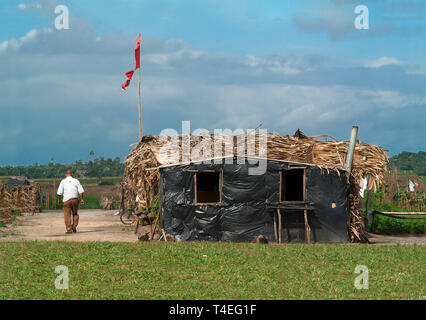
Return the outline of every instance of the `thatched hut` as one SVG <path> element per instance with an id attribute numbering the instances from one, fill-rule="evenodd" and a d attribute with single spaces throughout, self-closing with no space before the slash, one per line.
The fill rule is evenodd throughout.
<path id="1" fill-rule="evenodd" d="M 386 170 L 386 151 L 377 146 L 367 144 L 360 141 L 356 144 L 351 172 L 344 167 L 350 141 L 337 141 L 330 137 L 329 141 L 323 141 L 322 137 L 308 137 L 298 130 L 294 136 L 286 135 L 253 133 L 234 136 L 220 135 L 186 135 L 171 137 L 145 136 L 126 158 L 125 199 L 128 204 L 138 195 L 149 205 L 158 197 L 161 216 L 161 225 L 167 233 L 174 235 L 180 234 L 186 240 L 249 241 L 255 236 L 264 235 L 269 241 L 354 242 L 366 242 L 365 219 L 360 209 L 359 187 L 363 178 L 369 174 L 369 187 L 374 190 L 380 184 Z M 265 169 L 253 175 L 249 171 L 260 167 L 261 160 Z"/>

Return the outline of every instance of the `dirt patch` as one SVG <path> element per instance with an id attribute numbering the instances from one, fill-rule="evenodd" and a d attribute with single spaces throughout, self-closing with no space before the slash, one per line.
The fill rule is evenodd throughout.
<path id="1" fill-rule="evenodd" d="M 69 234 L 65 234 L 65 226 L 62 211 L 57 210 L 51 211 L 47 211 L 31 216 L 19 217 L 12 225 L 5 228 L 0 228 L 0 241 L 30 241 L 34 240 L 47 241 L 78 241 L 87 242 L 100 241 L 123 242 L 134 242 L 138 241 L 138 237 L 134 233 L 134 226 L 126 226 L 122 224 L 118 216 L 113 215 L 117 210 L 79 210 L 80 220 L 77 233 Z M 139 227 L 139 233 L 144 232 L 149 230 L 149 226 Z"/>
<path id="2" fill-rule="evenodd" d="M 422 245 L 426 245 L 426 235 L 387 235 L 375 234 L 369 233 L 368 235 L 370 243 L 373 244 L 393 244 L 410 245 L 415 244 Z"/>
<path id="3" fill-rule="evenodd" d="M 119 216 L 115 216 L 116 210 L 98 210 L 84 209 L 79 211 L 80 221 L 78 228 L 78 232 L 68 235 L 65 234 L 65 226 L 62 211 L 58 210 L 45 211 L 31 216 L 19 216 L 12 225 L 0 228 L 0 241 L 73 241 L 90 242 L 99 241 L 122 242 L 138 242 L 138 236 L 134 234 L 134 226 L 126 226 L 121 223 Z M 382 245 L 385 244 L 413 244 L 426 245 L 426 235 L 392 235 L 394 236 L 373 234 L 369 233 L 369 239 L 372 244 Z M 149 226 L 144 226 L 139 228 L 138 233 L 142 234 L 151 230 Z"/>

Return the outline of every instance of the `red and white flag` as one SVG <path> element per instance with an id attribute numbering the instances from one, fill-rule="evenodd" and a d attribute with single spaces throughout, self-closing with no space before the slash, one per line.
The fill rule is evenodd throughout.
<path id="1" fill-rule="evenodd" d="M 135 49 L 135 61 L 136 65 L 134 69 L 127 72 L 125 74 L 127 78 L 127 80 L 120 86 L 124 89 L 122 90 L 126 90 L 126 87 L 129 86 L 131 80 L 135 70 L 138 70 L 136 69 L 140 68 L 140 49 L 141 39 L 141 35 L 140 33 L 137 39 L 136 38 L 137 45 Z"/>

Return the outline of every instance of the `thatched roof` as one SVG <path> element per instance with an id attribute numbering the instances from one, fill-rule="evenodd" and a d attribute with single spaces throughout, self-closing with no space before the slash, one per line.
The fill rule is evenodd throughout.
<path id="1" fill-rule="evenodd" d="M 267 145 L 266 158 L 271 160 L 306 163 L 327 169 L 345 170 L 345 162 L 349 141 L 325 141 L 305 136 L 299 129 L 294 136 L 273 134 L 267 136 Z M 150 136 L 144 137 L 125 159 L 126 173 L 136 186 L 138 185 L 142 176 L 147 176 L 156 175 L 155 170 L 148 170 L 152 173 L 145 172 L 145 169 L 154 169 L 158 168 L 164 165 L 177 165 L 186 162 L 182 158 L 182 140 L 190 138 L 190 153 L 206 138 L 202 136 L 177 136 L 179 147 L 178 157 L 170 161 L 170 158 L 166 159 L 161 153 L 162 147 L 171 142 L 171 137 Z M 352 174 L 357 180 L 369 173 L 371 176 L 371 185 L 374 189 L 382 179 L 386 170 L 386 164 L 387 160 L 386 151 L 377 146 L 358 141 L 355 148 L 352 170 Z M 219 156 L 229 156 L 240 155 L 238 150 L 245 150 L 248 148 L 240 149 L 241 144 L 246 144 L 247 135 L 232 136 L 220 135 L 213 137 L 223 146 Z M 218 152 L 213 150 L 214 144 L 213 139 L 209 146 L 212 151 L 205 154 L 201 151 L 198 161 L 213 158 L 213 153 L 217 158 Z M 260 156 L 258 148 L 259 134 L 256 134 L 256 156 Z"/>

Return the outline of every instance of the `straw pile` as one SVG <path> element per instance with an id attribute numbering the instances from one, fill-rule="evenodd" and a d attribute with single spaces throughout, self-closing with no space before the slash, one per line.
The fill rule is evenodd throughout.
<path id="1" fill-rule="evenodd" d="M 7 184 L 0 184 L 0 210 L 5 211 L 20 211 L 24 215 L 31 215 L 37 212 L 41 212 L 41 190 L 40 186 L 30 181 L 29 185 L 16 186 L 9 190 Z"/>
<path id="2" fill-rule="evenodd" d="M 0 225 L 3 224 L 8 224 L 12 223 L 12 215 L 10 210 L 6 209 L 2 210 L 0 210 Z"/>
<path id="3" fill-rule="evenodd" d="M 182 142 L 190 141 L 190 149 L 188 153 L 192 153 L 196 146 L 210 138 L 212 139 L 206 150 L 210 147 L 212 153 L 200 152 L 197 160 L 211 159 L 218 156 L 217 145 L 222 145 L 219 156 L 228 156 L 241 155 L 238 150 L 246 150 L 245 155 L 247 155 L 247 135 L 232 136 L 222 135 L 195 136 L 161 137 L 149 135 L 144 137 L 125 159 L 125 165 L 126 175 L 124 183 L 125 191 L 125 203 L 134 202 L 137 193 L 148 205 L 156 198 L 159 187 L 159 166 L 170 164 L 165 162 L 159 151 L 173 139 L 178 139 L 178 155 L 174 160 L 172 164 L 184 163 L 187 158 L 182 155 Z M 266 154 L 268 159 L 273 160 L 304 163 L 317 166 L 325 170 L 335 170 L 339 172 L 346 172 L 345 164 L 349 141 L 324 141 L 306 136 L 299 130 L 292 136 L 288 135 L 284 136 L 275 133 L 267 136 L 255 133 L 256 142 L 254 155 L 262 157 L 262 153 L 259 153 L 259 140 L 267 139 L 267 147 Z M 362 223 L 363 219 L 359 206 L 359 185 L 363 177 L 370 174 L 369 187 L 375 191 L 383 179 L 386 169 L 387 158 L 386 151 L 377 146 L 364 143 L 358 140 L 356 145 L 351 174 L 347 180 L 352 189 L 349 203 L 351 215 L 348 223 L 352 241 L 363 241 L 364 227 Z"/>

